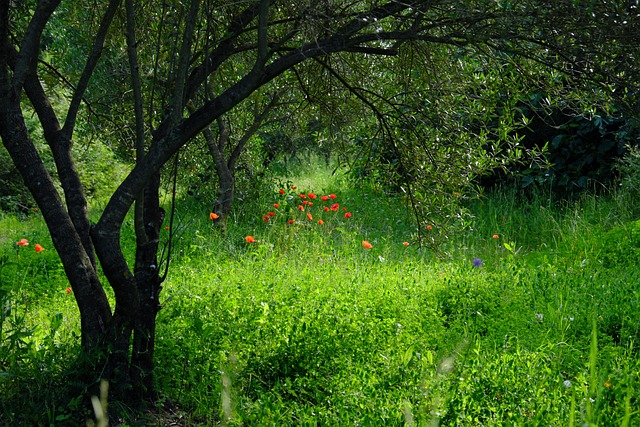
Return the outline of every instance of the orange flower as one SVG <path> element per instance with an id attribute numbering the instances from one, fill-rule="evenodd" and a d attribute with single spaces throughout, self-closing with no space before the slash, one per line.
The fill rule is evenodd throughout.
<path id="1" fill-rule="evenodd" d="M 296 222 L 292 219 L 290 219 L 288 222 L 289 225 L 292 225 Z"/>
<path id="2" fill-rule="evenodd" d="M 333 203 L 335 204 L 332 204 L 330 209 L 333 211 L 337 211 L 339 208 L 339 204 L 337 203 Z"/>
<path id="3" fill-rule="evenodd" d="M 38 251 L 38 253 L 43 251 L 44 249 L 44 247 L 39 244 L 36 244 L 34 247 L 36 251 L 37 253 Z"/>
<path id="4" fill-rule="evenodd" d="M 491 237 L 494 239 L 498 239 L 499 237 L 499 235 L 497 234 L 495 234 Z"/>
<path id="5" fill-rule="evenodd" d="M 604 386 L 608 388 L 612 386 L 610 385 L 612 385 L 610 381 L 605 381 L 604 384 Z"/>
<path id="6" fill-rule="evenodd" d="M 327 201 L 329 198 L 329 196 L 323 195 L 322 197 L 321 195 L 321 200 L 323 201 Z"/>
<path id="7" fill-rule="evenodd" d="M 71 287 L 67 287 L 65 291 L 67 293 L 65 294 L 70 294 L 72 291 Z"/>
<path id="8" fill-rule="evenodd" d="M 220 218 L 221 217 L 217 214 L 213 212 L 211 212 L 209 216 L 211 220 L 216 220 Z"/>
<path id="9" fill-rule="evenodd" d="M 298 210 L 303 211 L 304 211 L 304 207 L 303 205 L 299 205 L 298 208 Z"/>
<path id="10" fill-rule="evenodd" d="M 329 212 L 330 209 L 329 208 L 325 206 L 324 208 L 323 206 L 323 210 L 326 212 Z"/>
<path id="11" fill-rule="evenodd" d="M 366 249 L 371 249 L 373 247 L 371 243 L 366 240 L 363 240 L 362 242 L 362 246 Z"/>
<path id="12" fill-rule="evenodd" d="M 284 195 L 285 193 L 286 192 L 282 189 L 280 189 L 279 192 L 280 195 Z"/>
<path id="13" fill-rule="evenodd" d="M 25 238 L 24 238 L 19 241 L 15 243 L 19 246 L 25 247 L 23 246 L 28 246 L 29 244 L 28 240 Z"/>
<path id="14" fill-rule="evenodd" d="M 309 221 L 310 219 L 310 221 L 313 220 L 312 214 L 311 213 L 307 213 L 307 215 L 306 215 Z"/>
<path id="15" fill-rule="evenodd" d="M 248 243 L 255 243 L 256 241 L 254 237 L 254 236 L 249 235 L 245 237 L 245 241 Z"/>
<path id="16" fill-rule="evenodd" d="M 307 195 L 303 193 L 299 194 L 299 197 L 302 199 L 306 199 L 307 197 Z"/>
<path id="17" fill-rule="evenodd" d="M 274 208 L 279 209 L 280 207 L 281 206 L 277 203 L 274 203 Z"/>
<path id="18" fill-rule="evenodd" d="M 294 184 L 292 187 L 291 185 L 291 189 L 294 190 L 297 188 Z"/>
<path id="19" fill-rule="evenodd" d="M 404 243 L 403 241 L 403 245 L 406 247 L 410 246 L 409 245 L 409 242 L 405 241 Z"/>
<path id="20" fill-rule="evenodd" d="M 427 225 L 427 227 L 426 227 L 428 231 L 431 231 L 432 230 L 432 226 L 431 225 Z"/>
<path id="21" fill-rule="evenodd" d="M 344 218 L 347 219 L 352 217 L 352 216 L 351 212 L 347 212 L 346 214 L 345 212 Z"/>
<path id="22" fill-rule="evenodd" d="M 310 203 L 309 201 L 305 200 L 301 203 L 306 206 L 307 205 Z"/>
<path id="23" fill-rule="evenodd" d="M 307 197 L 308 196 L 311 199 L 316 199 L 317 195 L 313 193 L 308 193 Z"/>
<path id="24" fill-rule="evenodd" d="M 322 220 L 318 220 L 318 224 L 321 225 L 325 224 L 324 223 L 324 221 Z"/>
<path id="25" fill-rule="evenodd" d="M 330 194 L 329 197 L 331 199 L 335 199 L 337 196 L 334 194 Z"/>
<path id="26" fill-rule="evenodd" d="M 313 202 L 309 202 L 311 201 L 307 202 L 307 204 L 309 207 L 313 206 Z"/>
<path id="27" fill-rule="evenodd" d="M 165 226 L 164 230 L 165 228 L 165 230 L 169 230 L 169 226 L 167 226 L 169 225 Z"/>

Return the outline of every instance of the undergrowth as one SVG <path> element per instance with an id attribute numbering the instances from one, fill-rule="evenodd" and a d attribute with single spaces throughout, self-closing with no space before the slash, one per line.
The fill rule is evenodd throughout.
<path id="1" fill-rule="evenodd" d="M 218 226 L 203 203 L 186 197 L 177 205 L 176 250 L 162 296 L 164 305 L 158 316 L 156 374 L 163 401 L 178 409 L 179 423 L 186 425 L 627 425 L 638 424 L 640 362 L 636 345 L 640 337 L 637 256 L 637 210 L 618 194 L 587 196 L 570 204 L 560 204 L 540 193 L 523 197 L 506 188 L 468 204 L 475 219 L 467 232 L 449 236 L 446 259 L 418 246 L 409 211 L 400 197 L 371 187 L 350 185 L 343 177 L 319 166 L 301 175 L 272 179 L 252 198 L 243 202 L 225 228 Z M 78 406 L 82 390 L 65 380 L 72 369 L 78 348 L 78 313 L 41 219 L 35 211 L 26 222 L 7 216 L 0 217 L 1 240 L 0 293 L 2 304 L 0 359 L 0 425 L 25 424 L 65 425 L 81 422 Z M 112 423 L 145 424 L 131 415 Z M 28 248 L 15 245 L 22 237 L 30 241 Z M 32 250 L 37 241 L 46 251 Z"/>

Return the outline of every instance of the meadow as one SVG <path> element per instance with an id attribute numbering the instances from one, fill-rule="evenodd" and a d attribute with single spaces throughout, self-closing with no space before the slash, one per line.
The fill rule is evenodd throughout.
<path id="1" fill-rule="evenodd" d="M 418 245 L 410 210 L 397 194 L 386 192 L 374 185 L 354 184 L 344 175 L 319 166 L 270 181 L 257 191 L 239 195 L 234 215 L 223 228 L 211 218 L 206 203 L 191 197 L 180 198 L 176 209 L 175 244 L 170 271 L 162 293 L 163 307 L 158 316 L 156 355 L 158 387 L 162 395 L 160 413 L 133 414 L 122 401 L 112 403 L 112 425 L 403 426 L 631 426 L 640 424 L 640 360 L 637 347 L 640 336 L 640 213 L 635 196 L 622 190 L 584 196 L 571 202 L 558 202 L 541 190 L 525 195 L 514 189 L 498 190 L 466 202 L 469 213 L 464 230 L 452 232 L 431 223 L 427 229 L 440 243 L 438 251 Z M 72 425 L 77 422 L 84 386 L 69 378 L 79 346 L 78 312 L 58 259 L 38 211 L 23 217 L 0 215 L 0 425 Z M 15 244 L 26 238 L 29 246 Z"/>

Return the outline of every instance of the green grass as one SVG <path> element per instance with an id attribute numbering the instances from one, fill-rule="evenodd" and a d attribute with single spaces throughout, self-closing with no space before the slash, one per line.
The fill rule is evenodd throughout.
<path id="1" fill-rule="evenodd" d="M 446 244 L 449 256 L 445 259 L 417 246 L 409 212 L 398 197 L 365 187 L 355 187 L 321 167 L 267 185 L 257 196 L 240 204 L 225 231 L 208 220 L 208 208 L 192 200 L 182 200 L 178 208 L 178 241 L 158 320 L 156 356 L 158 386 L 163 396 L 179 407 L 181 423 L 191 425 L 494 425 L 638 425 L 640 363 L 637 347 L 640 336 L 637 256 L 638 248 L 634 208 L 617 195 L 587 196 L 571 204 L 558 205 L 541 195 L 524 198 L 507 189 L 484 197 L 468 205 L 475 218 L 468 232 L 452 235 Z M 2 326 L 4 340 L 0 344 L 0 424 L 64 424 L 76 419 L 80 388 L 64 383 L 78 349 L 77 314 L 54 252 L 15 247 L 18 239 L 47 242 L 43 223 L 35 214 L 25 222 L 8 216 L 0 217 L 3 299 L 12 307 Z M 324 212 L 319 198 L 300 212 L 300 191 L 336 195 L 339 211 Z M 482 258 L 482 267 L 472 267 L 473 258 Z M 7 336 L 22 333 L 13 345 Z M 361 241 L 368 240 L 374 247 L 365 250 Z M 265 222 L 262 216 L 272 211 L 275 215 Z M 246 243 L 249 234 L 258 241 Z"/>

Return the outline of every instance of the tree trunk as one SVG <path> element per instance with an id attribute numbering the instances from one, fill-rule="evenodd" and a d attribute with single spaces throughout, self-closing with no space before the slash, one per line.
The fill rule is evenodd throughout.
<path id="1" fill-rule="evenodd" d="M 210 127 L 206 127 L 203 132 L 209 151 L 213 159 L 218 177 L 219 190 L 214 204 L 213 211 L 220 216 L 223 224 L 226 219 L 231 212 L 235 188 L 235 183 L 233 173 L 224 157 L 224 153 L 230 138 L 228 123 L 222 118 L 218 118 L 217 122 L 218 126 L 219 134 L 217 142 Z"/>
<path id="2" fill-rule="evenodd" d="M 254 113 L 254 119 L 251 125 L 242 136 L 231 152 L 227 161 L 225 158 L 225 153 L 229 145 L 231 139 L 229 126 L 226 120 L 220 116 L 217 120 L 219 134 L 217 142 L 209 126 L 203 129 L 203 133 L 210 153 L 214 161 L 218 178 L 219 189 L 216 200 L 214 204 L 213 211 L 222 217 L 223 222 L 231 212 L 233 203 L 235 188 L 235 179 L 234 174 L 235 166 L 246 144 L 249 140 L 259 129 L 270 112 L 274 109 L 278 102 L 280 95 L 276 92 L 272 96 L 268 104 L 262 108 L 262 111 Z"/>
<path id="3" fill-rule="evenodd" d="M 3 91 L 6 96 L 0 96 L 0 132 L 3 143 L 42 213 L 50 233 L 54 246 L 60 257 L 80 310 L 82 345 L 85 350 L 92 351 L 104 344 L 104 335 L 111 318 L 109 302 L 100 283 L 91 258 L 86 252 L 81 239 L 58 193 L 29 136 L 20 107 L 19 97 L 5 87 Z"/>
<path id="4" fill-rule="evenodd" d="M 132 399 L 139 402 L 155 402 L 156 396 L 153 373 L 153 358 L 155 342 L 156 315 L 160 309 L 159 298 L 162 280 L 159 273 L 158 260 L 157 256 L 160 230 L 165 214 L 164 210 L 159 205 L 159 195 L 158 191 L 160 182 L 159 173 L 154 178 L 145 191 L 144 208 L 144 219 L 146 238 L 146 242 L 137 246 L 136 251 L 135 279 L 139 300 L 139 308 L 137 312 L 134 328 L 131 363 L 131 369 Z"/>

